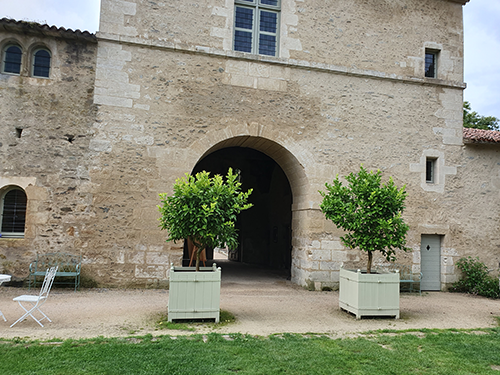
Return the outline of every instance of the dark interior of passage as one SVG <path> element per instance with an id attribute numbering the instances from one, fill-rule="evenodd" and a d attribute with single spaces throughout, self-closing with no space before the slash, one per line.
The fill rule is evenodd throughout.
<path id="1" fill-rule="evenodd" d="M 289 182 L 285 174 L 281 168 L 273 159 L 261 152 L 250 148 L 236 147 L 230 147 L 213 152 L 199 161 L 193 171 L 193 175 L 204 170 L 214 174 L 226 175 L 229 167 L 239 171 L 243 190 L 254 189 L 249 199 L 253 207 L 241 213 L 236 224 L 239 234 L 239 245 L 237 249 L 231 249 L 229 259 L 273 269 L 290 270 L 291 266 L 291 225 L 292 215 L 291 211 L 292 199 L 292 194 Z M 206 259 L 213 259 L 213 252 L 209 251 Z M 185 250 L 184 259 L 188 258 Z"/>

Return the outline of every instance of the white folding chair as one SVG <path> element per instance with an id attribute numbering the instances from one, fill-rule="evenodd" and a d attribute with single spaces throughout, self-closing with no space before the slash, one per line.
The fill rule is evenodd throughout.
<path id="1" fill-rule="evenodd" d="M 7 282 L 11 280 L 11 276 L 9 275 L 0 274 L 0 285 L 5 282 Z M 0 310 L 0 316 L 2 316 L 4 321 L 8 321 L 7 320 L 2 312 Z"/>
<path id="2" fill-rule="evenodd" d="M 27 316 L 31 316 L 39 325 L 43 327 L 42 320 L 46 319 L 50 322 L 52 321 L 39 309 L 46 301 L 53 283 L 58 267 L 53 267 L 49 269 L 48 268 L 39 294 L 40 295 L 22 295 L 13 299 L 14 301 L 18 302 L 21 307 L 26 313 L 9 327 L 12 327 L 19 322 L 24 320 Z M 44 316 L 40 319 L 37 319 L 32 313 L 37 311 Z M 30 308 L 26 308 L 22 303 L 30 302 L 32 306 Z"/>

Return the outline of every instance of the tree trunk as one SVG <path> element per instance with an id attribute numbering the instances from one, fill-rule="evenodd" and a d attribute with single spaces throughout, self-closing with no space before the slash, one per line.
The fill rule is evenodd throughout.
<path id="1" fill-rule="evenodd" d="M 189 266 L 190 268 L 196 254 L 196 258 L 195 267 L 196 272 L 199 272 L 200 264 L 200 260 L 204 262 L 205 265 L 206 259 L 206 254 L 204 253 L 206 246 L 201 245 L 196 242 L 191 238 L 193 237 L 188 237 L 188 251 L 190 259 Z"/>
<path id="2" fill-rule="evenodd" d="M 371 251 L 368 251 L 368 255 L 367 272 L 369 274 L 371 274 L 372 261 L 373 255 Z"/>
<path id="3" fill-rule="evenodd" d="M 199 272 L 200 270 L 200 257 L 201 253 L 203 250 L 203 248 L 199 247 L 200 248 L 196 248 L 196 272 Z"/>

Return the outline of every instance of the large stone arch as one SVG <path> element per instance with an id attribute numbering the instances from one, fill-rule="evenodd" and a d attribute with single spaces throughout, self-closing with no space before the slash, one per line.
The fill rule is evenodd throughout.
<path id="1" fill-rule="evenodd" d="M 314 153 L 305 148 L 303 142 L 273 126 L 254 123 L 247 124 L 225 119 L 227 125 L 222 129 L 208 132 L 185 148 L 174 147 L 164 148 L 156 147 L 150 148 L 150 155 L 155 157 L 161 178 L 161 186 L 172 186 L 175 179 L 194 170 L 198 162 L 211 153 L 229 147 L 245 147 L 260 151 L 274 160 L 284 172 L 289 182 L 293 197 L 292 212 L 292 252 L 291 279 L 294 283 L 311 288 L 319 289 L 326 286 L 335 287 L 338 283 L 338 271 L 346 256 L 345 251 L 338 238 L 338 230 L 325 219 L 319 208 L 321 197 L 318 191 L 324 189 L 324 183 L 331 180 L 338 172 L 338 166 L 321 164 L 317 160 Z"/>
<path id="2" fill-rule="evenodd" d="M 189 151 L 191 162 L 190 168 L 194 168 L 196 164 L 206 156 L 219 150 L 231 147 L 239 147 L 250 148 L 261 152 L 273 159 L 281 168 L 288 179 L 293 196 L 292 213 L 292 245 L 291 280 L 298 285 L 308 286 L 314 278 L 311 274 L 310 266 L 311 258 L 311 246 L 314 241 L 314 233 L 318 230 L 311 227 L 317 224 L 319 198 L 317 181 L 318 166 L 314 161 L 313 154 L 302 147 L 300 143 L 277 130 L 256 124 L 252 124 L 244 126 L 231 125 L 219 131 L 208 133 L 206 137 L 195 142 L 191 146 Z"/>
<path id="3" fill-rule="evenodd" d="M 231 147 L 242 147 L 251 148 L 265 154 L 271 158 L 282 168 L 288 179 L 292 190 L 293 198 L 293 210 L 309 208 L 313 204 L 308 197 L 310 195 L 311 187 L 308 176 L 308 171 L 314 169 L 312 164 L 313 158 L 310 152 L 298 146 L 296 141 L 290 138 L 278 131 L 255 124 L 244 126 L 231 126 L 216 132 L 209 132 L 206 137 L 195 142 L 191 146 L 189 152 L 191 156 L 198 155 L 195 159 L 191 159 L 191 163 L 190 167 L 193 169 L 197 162 L 209 154 L 221 149 Z"/>

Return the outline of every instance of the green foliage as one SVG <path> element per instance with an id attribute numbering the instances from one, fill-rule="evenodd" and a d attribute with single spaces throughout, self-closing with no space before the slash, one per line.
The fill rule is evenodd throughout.
<path id="1" fill-rule="evenodd" d="M 394 261 L 396 248 L 407 252 L 405 236 L 409 228 L 401 216 L 405 207 L 404 202 L 406 198 L 405 186 L 398 190 L 391 177 L 386 184 L 381 185 L 381 172 L 367 172 L 362 165 L 358 173 L 352 173 L 347 176 L 348 186 L 343 186 L 337 175 L 332 185 L 325 183 L 327 192 L 319 192 L 324 197 L 320 207 L 327 219 L 331 220 L 338 227 L 349 233 L 340 238 L 345 246 L 353 249 L 358 248 L 368 253 L 367 273 L 371 273 L 372 252 L 379 251 L 390 261 Z"/>
<path id="2" fill-rule="evenodd" d="M 221 326 L 223 325 L 227 325 L 235 322 L 236 320 L 236 319 L 235 315 L 230 312 L 226 310 L 221 310 L 220 313 L 220 322 L 217 324 Z"/>
<path id="3" fill-rule="evenodd" d="M 500 291 L 499 280 L 489 275 L 487 266 L 484 263 L 480 262 L 478 257 L 474 258 L 468 257 L 459 259 L 456 263 L 456 265 L 462 272 L 462 276 L 460 280 L 453 284 L 451 291 L 470 293 L 471 294 L 484 296 L 490 298 L 500 298 Z"/>
<path id="4" fill-rule="evenodd" d="M 159 330 L 167 329 L 170 330 L 192 331 L 196 330 L 195 329 L 195 328 L 186 323 L 170 322 L 168 320 L 168 314 L 161 314 L 155 323 L 155 328 Z"/>
<path id="5" fill-rule="evenodd" d="M 239 213 L 253 206 L 246 201 L 253 190 L 249 189 L 246 193 L 241 191 L 241 184 L 238 180 L 238 175 L 233 173 L 231 167 L 225 179 L 219 175 L 212 177 L 205 171 L 197 173 L 195 177 L 187 174 L 184 178 L 177 179 L 174 185 L 174 192 L 172 196 L 165 194 L 159 194 L 163 205 L 158 206 L 161 216 L 159 220 L 161 229 L 168 230 L 169 234 L 167 241 L 176 241 L 190 238 L 198 249 L 197 266 L 199 262 L 199 255 L 205 247 L 224 247 L 235 248 L 237 244 L 237 232 L 234 224 Z"/>
<path id="6" fill-rule="evenodd" d="M 493 116 L 481 116 L 476 112 L 471 110 L 471 106 L 469 102 L 465 101 L 463 104 L 463 126 L 467 128 L 473 128 L 487 130 L 500 130 L 499 119 Z"/>
<path id="7" fill-rule="evenodd" d="M 38 342 L 9 342 L 5 340 L 0 343 L 0 373 L 5 374 L 121 374 L 204 374 L 288 374 L 292 375 L 341 374 L 493 374 L 500 363 L 500 337 L 498 329 L 485 329 L 479 334 L 456 330 L 435 332 L 423 330 L 421 335 L 396 333 L 364 335 L 356 338 L 333 339 L 317 335 L 308 336 L 288 333 L 266 337 L 258 337 L 236 333 L 224 335 L 214 333 L 186 336 L 179 335 L 154 337 L 150 335 L 125 338 L 100 338 L 81 340 L 67 340 L 59 344 L 49 345 Z"/>
<path id="8" fill-rule="evenodd" d="M 189 319 L 177 320 L 174 322 L 168 322 L 168 314 L 161 314 L 157 320 L 156 319 L 155 327 L 160 330 L 165 329 L 174 330 L 195 331 L 195 327 L 206 326 L 214 328 L 218 328 L 236 322 L 236 317 L 232 313 L 226 310 L 220 310 L 220 318 L 219 323 L 214 323 L 213 319 Z"/>

